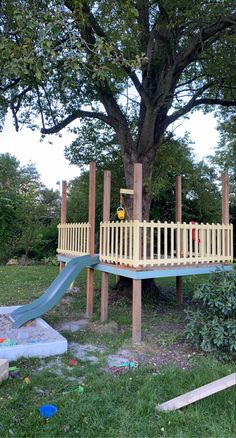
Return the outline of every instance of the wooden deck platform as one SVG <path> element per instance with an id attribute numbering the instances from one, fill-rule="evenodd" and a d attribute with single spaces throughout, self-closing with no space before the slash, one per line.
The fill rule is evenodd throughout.
<path id="1" fill-rule="evenodd" d="M 132 267 L 101 262 L 94 267 L 94 269 L 103 272 L 109 273 L 115 275 L 127 277 L 136 280 L 155 278 L 176 277 L 180 276 L 201 275 L 207 274 L 215 272 L 220 269 L 227 271 L 232 270 L 232 266 L 228 264 L 215 263 L 195 264 L 175 265 L 171 266 L 145 267 L 140 267 L 134 268 Z M 75 256 L 61 255 L 57 255 L 59 262 L 67 262 Z"/>

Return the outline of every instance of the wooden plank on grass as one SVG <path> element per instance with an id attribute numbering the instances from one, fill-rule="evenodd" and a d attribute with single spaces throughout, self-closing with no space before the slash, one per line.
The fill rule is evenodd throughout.
<path id="1" fill-rule="evenodd" d="M 236 384 L 236 373 L 232 373 L 232 374 L 203 386 L 187 393 L 177 397 L 162 404 L 156 406 L 156 409 L 162 411 L 169 411 L 179 409 L 211 395 L 221 391 L 232 386 Z"/>
<path id="2" fill-rule="evenodd" d="M 9 375 L 9 361 L 5 359 L 0 359 L 0 382 L 2 382 L 2 380 L 7 379 Z"/>

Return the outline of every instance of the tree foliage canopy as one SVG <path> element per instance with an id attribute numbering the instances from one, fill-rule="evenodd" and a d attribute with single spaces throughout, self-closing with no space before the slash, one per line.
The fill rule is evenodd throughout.
<path id="1" fill-rule="evenodd" d="M 25 166 L 21 167 L 19 161 L 13 156 L 9 154 L 0 154 L 0 261 L 4 261 L 13 256 L 22 255 L 28 256 L 29 254 L 40 258 L 49 254 L 55 250 L 56 238 L 57 237 L 56 222 L 58 218 L 57 197 L 55 193 L 42 185 L 37 169 L 33 163 L 29 163 Z"/>
<path id="2" fill-rule="evenodd" d="M 34 128 L 34 116 L 41 115 L 41 133 L 46 134 L 55 133 L 78 120 L 95 119 L 113 128 L 122 154 L 127 185 L 132 186 L 132 167 L 134 160 L 143 163 L 144 178 L 151 182 L 153 163 L 164 133 L 172 123 L 195 108 L 203 106 L 209 108 L 218 104 L 226 107 L 235 106 L 235 71 L 236 13 L 234 0 L 217 1 L 213 0 L 196 1 L 192 0 L 123 0 L 116 2 L 109 0 L 94 1 L 90 0 L 11 0 L 1 0 L 0 39 L 0 69 L 1 77 L 0 94 L 2 115 L 10 107 L 12 111 L 16 128 L 22 123 L 28 123 Z M 151 198 L 149 183 L 144 192 L 145 207 L 149 210 Z M 137 115 L 136 130 L 131 127 L 131 112 Z"/>

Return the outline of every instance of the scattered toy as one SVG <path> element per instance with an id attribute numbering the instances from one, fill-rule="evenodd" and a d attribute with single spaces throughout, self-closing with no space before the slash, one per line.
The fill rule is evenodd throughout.
<path id="1" fill-rule="evenodd" d="M 0 347 L 5 347 L 17 345 L 17 343 L 13 340 L 9 338 L 4 339 L 0 344 Z"/>
<path id="2" fill-rule="evenodd" d="M 9 372 L 17 371 L 21 370 L 15 366 L 11 366 L 13 367 L 9 367 Z"/>
<path id="3" fill-rule="evenodd" d="M 20 369 L 15 366 L 11 366 L 13 367 L 9 367 L 9 376 L 12 378 L 16 378 L 16 379 L 20 378 Z"/>
<path id="4" fill-rule="evenodd" d="M 39 409 L 40 414 L 42 417 L 47 419 L 52 417 L 56 414 L 58 410 L 56 406 L 55 405 L 45 404 L 47 405 L 42 405 Z"/>
<path id="5" fill-rule="evenodd" d="M 65 391 L 63 392 L 63 396 L 64 395 L 68 394 L 72 392 L 78 393 L 80 394 L 84 392 L 84 386 L 80 385 L 78 387 L 70 389 L 71 390 Z"/>
<path id="6" fill-rule="evenodd" d="M 123 362 L 122 363 L 112 367 L 111 368 L 114 373 L 119 373 L 123 371 L 121 370 L 126 370 L 131 369 L 138 368 L 139 364 L 136 360 L 133 359 Z"/>
<path id="7" fill-rule="evenodd" d="M 29 377 L 25 377 L 24 380 L 25 385 L 26 384 L 30 384 L 31 382 L 30 378 Z"/>
<path id="8" fill-rule="evenodd" d="M 74 359 L 70 359 L 68 363 L 69 363 L 70 366 L 77 366 L 78 365 L 78 361 Z"/>
<path id="9" fill-rule="evenodd" d="M 74 389 L 74 392 L 79 393 L 83 393 L 84 391 L 84 387 L 80 385 L 78 387 Z"/>
<path id="10" fill-rule="evenodd" d="M 32 320 L 28 321 L 28 322 L 24 324 L 24 327 L 32 326 L 34 324 L 34 320 Z"/>

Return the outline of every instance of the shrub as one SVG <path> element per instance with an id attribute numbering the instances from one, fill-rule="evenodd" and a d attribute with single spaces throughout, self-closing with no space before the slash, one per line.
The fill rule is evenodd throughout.
<path id="1" fill-rule="evenodd" d="M 236 270 L 228 272 L 220 270 L 216 273 L 211 275 L 209 281 L 201 285 L 194 293 L 194 298 L 197 302 L 197 310 L 187 311 L 187 323 L 185 333 L 188 340 L 205 351 L 218 351 L 221 356 L 236 356 L 236 350 Z"/>
<path id="2" fill-rule="evenodd" d="M 58 266 L 59 264 L 59 263 L 56 257 L 55 256 L 53 257 L 44 257 L 42 261 L 44 263 L 42 264 L 49 265 Z"/>

